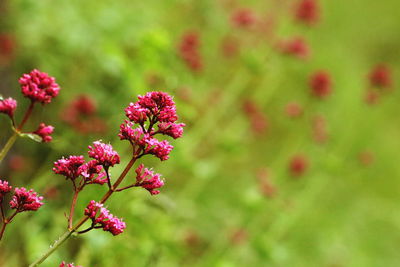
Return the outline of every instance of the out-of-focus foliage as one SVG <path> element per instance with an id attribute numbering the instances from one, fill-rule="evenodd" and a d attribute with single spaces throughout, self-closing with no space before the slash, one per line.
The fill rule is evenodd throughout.
<path id="1" fill-rule="evenodd" d="M 137 189 L 114 195 L 107 205 L 112 212 L 126 221 L 127 231 L 116 237 L 99 230 L 71 239 L 47 260 L 42 266 L 57 266 L 63 260 L 85 266 L 372 266 L 400 266 L 398 253 L 400 218 L 399 208 L 400 168 L 397 162 L 400 147 L 399 96 L 396 80 L 400 66 L 400 4 L 397 0 L 375 1 L 320 0 L 322 18 L 316 25 L 307 26 L 294 22 L 292 9 L 296 1 L 174 0 L 165 1 L 45 0 L 1 0 L 0 5 L 0 32 L 9 35 L 14 45 L 12 55 L 0 61 L 0 87 L 2 95 L 15 97 L 19 102 L 19 116 L 28 101 L 21 97 L 17 81 L 21 74 L 36 68 L 55 76 L 62 89 L 54 103 L 36 111 L 34 122 L 45 120 L 55 126 L 54 142 L 41 145 L 20 139 L 1 166 L 1 177 L 18 186 L 31 187 L 45 196 L 45 205 L 36 214 L 23 214 L 9 228 L 0 246 L 0 266 L 25 266 L 37 258 L 66 228 L 65 215 L 72 197 L 71 185 L 51 172 L 53 162 L 62 156 L 86 153 L 86 146 L 98 139 L 111 143 L 123 156 L 123 163 L 112 172 L 116 177 L 128 160 L 129 147 L 117 137 L 119 124 L 124 120 L 123 109 L 140 94 L 153 90 L 164 90 L 175 96 L 181 121 L 187 124 L 183 138 L 174 142 L 170 160 L 162 163 L 155 159 L 144 160 L 166 179 L 166 185 L 159 196 L 151 196 L 144 190 Z M 83 133 L 60 119 L 69 103 L 80 94 L 90 95 L 97 104 L 97 116 L 103 124 L 100 132 Z M 364 100 L 368 85 L 367 75 L 376 63 L 386 62 L 393 70 L 394 90 L 383 95 L 376 105 L 367 105 Z M 182 35 L 188 31 L 197 32 L 203 69 L 196 72 L 189 70 L 177 53 Z M 311 49 L 310 57 L 303 61 L 281 53 L 275 48 L 278 40 L 303 35 Z M 332 78 L 332 93 L 323 101 L 309 95 L 308 78 L 313 72 L 320 69 L 329 71 Z M 231 16 L 236 8 L 251 8 L 263 22 L 271 22 L 267 30 L 241 29 L 232 25 Z M 307 158 L 309 167 L 301 177 L 295 179 L 288 168 L 291 157 L 298 154 Z M 266 128 L 255 132 L 249 116 L 244 110 L 245 100 L 257 106 L 261 117 L 255 123 L 265 120 Z M 314 140 L 312 126 L 318 116 L 324 117 L 328 139 L 321 144 Z M 78 211 L 103 193 L 105 188 L 95 187 L 79 197 Z M 227 57 L 222 54 L 221 44 L 226 38 L 236 40 L 241 48 L 239 54 Z M 304 114 L 296 120 L 286 117 L 285 105 L 294 100 L 303 106 Z M 8 123 L 3 115 L 0 119 L 1 145 L 9 138 Z M 263 176 L 268 176 L 270 191 L 261 190 Z M 373 164 L 360 164 L 360 154 L 364 163 L 373 157 Z M 267 167 L 266 174 L 259 174 Z"/>

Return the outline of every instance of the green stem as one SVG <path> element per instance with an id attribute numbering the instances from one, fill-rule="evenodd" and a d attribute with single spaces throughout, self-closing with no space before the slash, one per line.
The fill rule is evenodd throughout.
<path id="1" fill-rule="evenodd" d="M 57 250 L 59 246 L 60 246 L 72 235 L 73 231 L 67 231 L 57 240 L 55 241 L 53 245 L 51 245 L 49 249 L 37 260 L 30 265 L 28 266 L 31 267 L 38 266 L 46 259 L 55 251 Z"/>
<path id="2" fill-rule="evenodd" d="M 13 135 L 9 138 L 7 142 L 3 148 L 0 153 L 0 163 L 1 163 L 15 142 L 20 132 L 28 119 L 32 113 L 35 104 L 32 100 L 21 122 L 17 128 L 16 130 L 15 128 Z"/>
<path id="3" fill-rule="evenodd" d="M 16 132 L 14 132 L 12 136 L 9 138 L 7 142 L 3 148 L 0 153 L 0 164 L 4 158 L 15 142 L 18 136 L 18 133 Z"/>

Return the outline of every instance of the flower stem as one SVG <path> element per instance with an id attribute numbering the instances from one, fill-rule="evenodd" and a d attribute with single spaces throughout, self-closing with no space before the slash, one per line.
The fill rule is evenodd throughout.
<path id="1" fill-rule="evenodd" d="M 68 219 L 68 229 L 72 230 L 73 221 L 73 217 L 77 200 L 79 192 L 80 192 L 79 189 L 75 188 L 75 189 L 72 202 L 71 204 L 70 211 Z"/>
<path id="2" fill-rule="evenodd" d="M 23 127 L 30 116 L 33 110 L 35 102 L 31 101 L 31 102 L 21 122 L 17 128 L 15 130 L 13 134 L 8 140 L 4 147 L 3 148 L 0 153 L 0 163 L 1 163 L 15 142 L 17 138 L 19 133 L 22 129 L 22 127 Z"/>
<path id="3" fill-rule="evenodd" d="M 73 231 L 66 231 L 59 239 L 55 241 L 53 245 L 51 245 L 49 249 L 37 260 L 30 265 L 28 266 L 31 267 L 37 266 L 40 264 L 46 259 L 55 251 L 57 250 L 59 246 L 60 246 L 72 235 Z"/>
<path id="4" fill-rule="evenodd" d="M 56 241 L 54 243 L 42 256 L 30 265 L 28 266 L 31 267 L 37 266 L 40 264 L 44 261 L 63 243 L 71 236 L 73 232 L 77 231 L 79 227 L 83 225 L 89 218 L 88 216 L 84 216 L 72 227 L 65 233 Z M 114 183 L 112 188 L 117 188 L 118 186 L 123 180 L 135 162 L 138 158 L 137 154 L 135 154 L 125 168 L 115 183 Z M 104 203 L 115 191 L 114 189 L 109 189 L 106 194 L 102 197 L 100 203 Z"/>
<path id="5" fill-rule="evenodd" d="M 3 148 L 0 153 L 0 164 L 4 158 L 15 142 L 18 136 L 17 132 L 14 132 L 12 136 L 9 138 L 7 142 Z"/>

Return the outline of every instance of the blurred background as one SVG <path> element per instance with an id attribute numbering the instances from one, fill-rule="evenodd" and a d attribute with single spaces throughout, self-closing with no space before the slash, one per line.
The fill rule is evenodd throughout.
<path id="1" fill-rule="evenodd" d="M 396 0 L 375 1 L 319 0 L 186 0 L 146 1 L 124 0 L 115 1 L 95 0 L 0 0 L 0 94 L 18 99 L 17 119 L 21 118 L 29 102 L 21 94 L 17 78 L 35 68 L 53 75 L 63 90 L 51 104 L 36 109 L 26 128 L 35 129 L 42 120 L 56 127 L 52 143 L 40 144 L 20 138 L 0 166 L 0 177 L 13 185 L 33 188 L 45 197 L 45 204 L 38 212 L 21 214 L 7 229 L 0 250 L 0 266 L 26 266 L 38 257 L 67 228 L 65 216 L 72 196 L 71 184 L 52 172 L 53 162 L 63 156 L 86 153 L 88 144 L 100 139 L 112 144 L 122 157 L 123 163 L 113 169 L 115 177 L 129 159 L 129 146 L 117 137 L 120 123 L 125 119 L 124 108 L 140 94 L 155 90 L 165 91 L 174 96 L 181 122 L 187 125 L 182 139 L 173 140 L 174 149 L 169 160 L 164 162 L 148 157 L 143 161 L 165 177 L 166 184 L 159 195 L 153 197 L 145 190 L 131 190 L 113 196 L 107 204 L 111 212 L 126 221 L 127 228 L 123 234 L 115 237 L 100 230 L 72 238 L 41 266 L 58 266 L 62 260 L 84 266 L 315 266 L 399 266 L 400 216 L 398 209 L 400 181 L 398 159 L 400 140 L 398 75 L 400 64 L 400 3 Z M 104 187 L 87 188 L 79 198 L 77 219 L 90 199 L 96 199 L 106 191 Z M 6 116 L 0 116 L 0 146 L 12 135 Z"/>

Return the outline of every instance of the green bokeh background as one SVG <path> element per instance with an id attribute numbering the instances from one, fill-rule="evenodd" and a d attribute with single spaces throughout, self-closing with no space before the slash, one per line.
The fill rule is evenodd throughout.
<path id="1" fill-rule="evenodd" d="M 127 0 L 112 1 L 98 0 L 1 0 L 0 30 L 13 36 L 16 46 L 12 61 L 0 66 L 1 95 L 15 97 L 19 102 L 17 117 L 21 117 L 28 100 L 22 98 L 17 81 L 21 74 L 37 68 L 55 77 L 63 90 L 52 104 L 36 110 L 30 126 L 42 121 L 55 126 L 54 142 L 40 145 L 24 138 L 18 141 L 0 168 L 1 177 L 15 186 L 26 186 L 42 193 L 54 187 L 59 192 L 37 212 L 22 214 L 9 226 L 0 245 L 0 266 L 26 266 L 38 257 L 66 228 L 65 216 L 72 194 L 71 184 L 51 172 L 52 163 L 62 156 L 86 153 L 87 144 L 99 139 L 111 143 L 123 157 L 123 163 L 111 171 L 116 177 L 128 160 L 129 146 L 117 138 L 119 125 L 124 119 L 123 109 L 140 94 L 153 90 L 163 90 L 175 96 L 180 121 L 187 123 L 184 138 L 172 141 L 175 148 L 167 162 L 149 158 L 143 161 L 165 177 L 166 185 L 159 196 L 151 196 L 144 190 L 133 190 L 114 195 L 107 204 L 111 212 L 125 220 L 128 229 L 116 237 L 99 230 L 70 239 L 41 266 L 58 266 L 63 259 L 86 267 L 105 266 L 340 266 L 400 266 L 398 247 L 400 243 L 399 176 L 398 154 L 400 149 L 399 96 L 396 82 L 400 65 L 400 2 L 396 0 L 352 0 L 320 1 L 322 8 L 320 23 L 312 28 L 293 22 L 290 7 L 294 1 L 152 0 L 145 1 Z M 308 39 L 313 56 L 305 62 L 281 55 L 260 33 L 237 29 L 231 26 L 230 16 L 235 7 L 252 7 L 260 16 L 276 18 L 275 35 L 281 37 L 300 35 Z M 97 101 L 99 115 L 109 127 L 105 134 L 82 135 L 58 119 L 62 108 L 76 96 L 83 93 L 90 95 Z M 383 97 L 376 106 L 368 106 L 363 100 L 369 70 L 380 61 L 391 65 L 395 82 L 394 90 Z M 204 70 L 198 74 L 189 71 L 175 51 L 181 36 L 187 29 L 200 32 Z M 306 80 L 315 69 L 327 69 L 333 77 L 334 91 L 328 99 L 320 101 L 310 97 Z M 248 119 L 241 109 L 244 98 L 256 101 L 269 120 L 268 133 L 261 136 L 252 134 Z M 316 144 L 311 137 L 310 122 L 317 113 L 326 117 L 330 138 L 324 145 Z M 300 179 L 293 179 L 288 171 L 288 160 L 295 153 L 304 153 L 310 160 L 310 170 Z M 264 197 L 255 174 L 262 167 L 268 168 L 278 193 L 272 198 Z M 240 55 L 226 59 L 218 47 L 226 34 L 236 36 L 242 44 Z M 284 113 L 284 106 L 293 99 L 305 105 L 305 114 L 299 120 L 289 120 Z M 78 208 L 81 212 L 85 205 L 105 193 L 105 188 L 89 187 L 80 195 Z M 11 171 L 6 162 L 13 155 L 24 155 L 30 167 L 21 172 Z M 375 159 L 373 165 L 366 167 L 359 163 L 358 154 L 366 150 L 373 152 Z M 4 145 L 11 132 L 3 115 L 0 119 L 0 142 Z M 239 231 L 244 234 L 240 242 L 234 242 L 232 236 Z M 190 97 L 180 97 L 185 91 Z"/>

